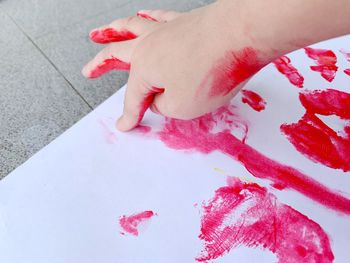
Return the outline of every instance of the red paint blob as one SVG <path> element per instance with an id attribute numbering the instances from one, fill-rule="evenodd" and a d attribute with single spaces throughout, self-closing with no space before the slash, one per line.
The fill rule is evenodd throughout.
<path id="1" fill-rule="evenodd" d="M 153 211 L 145 211 L 140 213 L 129 216 L 127 216 L 123 215 L 119 220 L 119 223 L 123 230 L 128 233 L 135 236 L 138 236 L 139 232 L 138 228 L 140 224 L 152 218 L 155 214 Z"/>
<path id="2" fill-rule="evenodd" d="M 350 69 L 346 69 L 345 68 L 344 73 L 350 76 Z"/>
<path id="3" fill-rule="evenodd" d="M 312 59 L 316 62 L 317 66 L 310 66 L 311 70 L 318 72 L 320 72 L 322 77 L 327 80 L 327 81 L 332 82 L 335 77 L 338 68 L 336 65 L 337 61 L 337 57 L 336 56 L 332 50 L 322 49 L 316 49 L 308 47 L 307 48 L 306 46 L 305 51 L 308 57 Z"/>
<path id="4" fill-rule="evenodd" d="M 204 79 L 201 84 L 199 90 L 205 89 L 209 86 L 209 97 L 214 96 L 225 96 L 239 84 L 247 80 L 260 70 L 264 65 L 258 58 L 258 52 L 251 47 L 247 47 L 239 51 L 232 51 L 227 53 L 223 59 L 219 60 L 216 64 L 210 71 Z"/>
<path id="5" fill-rule="evenodd" d="M 112 70 L 130 70 L 130 64 L 120 60 L 114 57 L 102 61 L 104 62 L 96 66 L 91 72 L 89 76 L 91 79 L 100 77 L 102 75 L 107 73 Z"/>
<path id="6" fill-rule="evenodd" d="M 158 22 L 158 20 L 154 18 L 149 15 L 144 13 L 138 12 L 137 15 L 138 16 L 142 18 L 143 18 L 153 21 Z"/>
<path id="7" fill-rule="evenodd" d="M 128 30 L 124 30 L 118 31 L 112 28 L 107 28 L 105 29 L 98 29 L 91 32 L 90 35 L 91 40 L 95 42 L 95 43 L 104 44 L 114 42 L 124 41 L 134 39 L 138 36 Z"/>
<path id="8" fill-rule="evenodd" d="M 211 113 L 199 118 L 190 121 L 186 121 L 166 118 L 163 130 L 158 133 L 159 138 L 169 147 L 174 149 L 193 150 L 203 153 L 209 153 L 215 151 L 219 151 L 229 156 L 233 159 L 240 162 L 252 175 L 258 178 L 263 178 L 268 180 L 279 189 L 292 189 L 329 208 L 346 214 L 350 214 L 350 199 L 332 190 L 294 168 L 280 163 L 267 157 L 234 136 L 231 132 L 231 127 L 227 126 L 222 127 L 217 131 L 219 126 L 217 124 L 223 117 L 220 111 L 225 112 L 221 109 L 219 112 Z"/>
<path id="9" fill-rule="evenodd" d="M 246 90 L 241 90 L 242 96 L 242 102 L 247 104 L 256 111 L 260 112 L 261 111 L 265 109 L 266 102 L 264 100 L 260 95 L 252 91 Z"/>
<path id="10" fill-rule="evenodd" d="M 327 90 L 306 92 L 300 94 L 300 100 L 306 110 L 305 114 L 299 122 L 294 124 L 285 124 L 280 127 L 282 131 L 298 151 L 314 161 L 335 169 L 341 169 L 345 172 L 350 171 L 350 135 L 343 137 L 339 135 L 315 115 L 317 114 L 326 116 L 335 115 L 343 119 L 350 119 L 350 94 L 341 91 L 330 89 Z M 349 132 L 350 126 L 346 126 L 344 130 Z"/>
<path id="11" fill-rule="evenodd" d="M 335 115 L 343 119 L 350 119 L 350 94 L 342 91 L 331 89 L 327 89 L 325 90 L 320 90 L 312 91 L 301 93 L 299 97 L 302 104 L 308 112 L 327 116 L 330 115 Z"/>
<path id="12" fill-rule="evenodd" d="M 280 203 L 275 196 L 267 191 L 267 189 L 252 183 L 243 183 L 237 180 L 233 186 L 223 187 L 216 190 L 214 198 L 208 202 L 203 207 L 203 215 L 201 221 L 201 233 L 198 237 L 204 241 L 204 248 L 200 255 L 196 260 L 200 262 L 206 262 L 222 256 L 238 246 L 244 246 L 254 248 L 258 247 L 269 250 L 277 256 L 278 262 L 300 262 L 311 263 L 315 262 L 322 263 L 331 262 L 335 259 L 331 249 L 329 238 L 322 228 L 318 224 L 299 212 L 287 205 Z"/>
<path id="13" fill-rule="evenodd" d="M 302 88 L 304 83 L 304 78 L 298 71 L 291 63 L 291 60 L 287 56 L 283 56 L 277 59 L 273 62 L 278 71 L 287 77 L 290 83 L 291 83 L 297 87 L 300 88 Z"/>

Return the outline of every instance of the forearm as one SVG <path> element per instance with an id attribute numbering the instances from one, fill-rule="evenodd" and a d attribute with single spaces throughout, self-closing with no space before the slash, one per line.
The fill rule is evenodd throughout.
<path id="1" fill-rule="evenodd" d="M 350 0 L 339 0 L 335 1 L 321 0 L 247 0 L 243 1 L 227 0 L 222 0 L 217 3 L 218 8 L 226 20 L 225 23 L 229 23 L 233 28 L 236 19 L 241 19 L 245 26 L 244 33 L 250 36 L 253 42 L 258 45 L 263 45 L 267 48 L 269 48 L 278 56 L 320 41 L 350 33 Z M 237 14 L 237 9 L 241 10 L 236 17 L 232 17 L 231 14 Z"/>

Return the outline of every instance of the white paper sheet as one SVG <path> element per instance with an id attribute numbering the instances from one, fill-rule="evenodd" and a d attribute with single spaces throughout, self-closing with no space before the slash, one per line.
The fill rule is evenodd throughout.
<path id="1" fill-rule="evenodd" d="M 237 177 L 257 183 L 277 197 L 279 202 L 290 206 L 320 225 L 329 238 L 335 262 L 348 262 L 350 238 L 350 215 L 332 210 L 291 189 L 278 190 L 270 186 L 271 181 L 253 177 L 241 163 L 217 151 L 209 154 L 202 154 L 195 151 L 182 151 L 169 148 L 157 137 L 156 131 L 162 129 L 164 119 L 148 112 L 143 123 L 152 127 L 152 132 L 145 134 L 135 131 L 128 133 L 120 133 L 113 126 L 122 109 L 124 88 L 0 182 L 0 262 L 19 263 L 133 262 L 153 263 L 158 262 L 194 262 L 203 249 L 204 243 L 199 237 L 203 212 L 202 204 L 212 199 L 216 190 L 227 185 L 227 176 Z M 316 63 L 300 50 L 289 55 L 293 64 L 305 78 L 304 89 L 297 89 L 273 65 L 269 65 L 253 78 L 245 88 L 259 93 L 267 102 L 265 111 L 257 112 L 241 101 L 241 93 L 231 103 L 238 108 L 234 111 L 248 123 L 249 129 L 246 143 L 265 155 L 279 162 L 293 167 L 350 199 L 350 173 L 314 162 L 297 151 L 280 131 L 280 125 L 284 123 L 296 123 L 305 112 L 298 99 L 299 91 L 330 88 L 350 92 L 350 77 L 342 71 L 350 67 L 350 63 L 339 50 L 344 49 L 350 51 L 350 36 L 314 45 L 318 48 L 332 49 L 337 56 L 339 69 L 333 82 L 329 83 L 317 73 L 308 68 Z M 233 248 L 227 253 L 210 262 L 277 262 L 277 255 L 259 245 L 253 248 L 242 245 Z M 130 215 L 152 209 L 156 214 L 140 232 L 138 236 L 123 234 L 118 220 L 123 215 Z M 343 128 L 345 121 L 329 117 L 324 120 L 333 127 Z"/>

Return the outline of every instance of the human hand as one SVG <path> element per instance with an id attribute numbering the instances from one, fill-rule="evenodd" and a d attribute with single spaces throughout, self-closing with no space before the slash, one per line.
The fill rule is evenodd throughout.
<path id="1" fill-rule="evenodd" d="M 137 16 L 117 20 L 107 25 L 92 31 L 90 35 L 93 41 L 104 44 L 111 43 L 83 68 L 83 75 L 89 78 L 95 78 L 112 70 L 130 70 L 124 105 L 124 112 L 117 124 L 118 129 L 125 131 L 132 129 L 140 123 L 147 108 L 164 116 L 181 119 L 191 119 L 212 111 L 225 104 L 235 95 L 248 79 L 274 58 L 270 49 L 257 42 L 254 36 L 254 29 L 249 29 L 244 15 L 239 11 L 229 17 L 222 15 L 223 6 L 218 3 L 184 13 L 158 10 L 154 11 L 140 11 Z M 236 25 L 232 30 L 227 22 L 232 16 L 236 21 Z"/>

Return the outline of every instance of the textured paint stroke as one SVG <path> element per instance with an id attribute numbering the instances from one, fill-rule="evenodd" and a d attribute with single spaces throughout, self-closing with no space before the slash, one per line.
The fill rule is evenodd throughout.
<path id="1" fill-rule="evenodd" d="M 245 143 L 245 140 L 241 140 L 231 133 L 235 131 L 235 127 L 241 127 L 236 123 L 240 121 L 227 118 L 231 115 L 235 115 L 230 108 L 224 107 L 215 112 L 193 120 L 186 121 L 167 118 L 162 130 L 158 132 L 159 138 L 169 147 L 175 149 L 196 151 L 207 154 L 215 151 L 219 151 L 229 156 L 233 159 L 241 163 L 253 176 L 269 180 L 275 188 L 282 189 L 291 189 L 300 193 L 326 207 L 346 214 L 350 214 L 350 199 L 336 191 L 330 189 L 309 176 L 290 166 L 282 164 L 264 155 Z"/>
<path id="2" fill-rule="evenodd" d="M 339 134 L 321 120 L 316 114 L 327 116 L 334 115 L 346 120 L 350 120 L 350 94 L 340 91 L 331 89 L 319 90 L 300 93 L 300 100 L 306 111 L 304 115 L 298 123 L 290 124 L 282 124 L 281 130 L 298 151 L 310 159 L 314 161 L 335 169 L 340 169 L 346 172 L 350 171 L 350 123 L 344 127 L 344 135 Z"/>
<path id="3" fill-rule="evenodd" d="M 242 102 L 247 104 L 254 110 L 259 112 L 265 109 L 266 103 L 266 102 L 260 95 L 255 92 L 248 90 L 241 90 L 242 96 Z"/>
<path id="4" fill-rule="evenodd" d="M 243 246 L 254 248 L 267 249 L 276 255 L 278 262 L 283 263 L 287 262 L 322 263 L 332 262 L 334 258 L 331 248 L 329 238 L 320 225 L 287 205 L 280 203 L 275 196 L 267 191 L 267 189 L 253 183 L 243 183 L 237 180 L 232 185 L 216 190 L 214 198 L 203 205 L 203 212 L 201 222 L 200 239 L 204 242 L 204 247 L 200 255 L 195 259 L 199 262 L 207 262 L 219 258 L 238 246 Z"/>
<path id="5" fill-rule="evenodd" d="M 146 211 L 139 213 L 128 216 L 124 215 L 119 219 L 119 223 L 122 228 L 125 232 L 135 236 L 139 236 L 139 226 L 152 218 L 155 214 L 153 211 Z"/>
<path id="6" fill-rule="evenodd" d="M 299 72 L 291 63 L 291 62 L 290 58 L 286 56 L 282 56 L 274 61 L 273 63 L 279 72 L 283 74 L 289 81 L 290 83 L 299 88 L 302 88 L 304 83 L 304 78 Z"/>
<path id="7" fill-rule="evenodd" d="M 322 49 L 316 49 L 308 47 L 304 49 L 307 55 L 307 56 L 315 61 L 317 65 L 315 66 L 310 66 L 310 69 L 317 72 L 321 73 L 321 76 L 325 79 L 330 82 L 332 82 L 335 77 L 338 68 L 336 64 L 337 62 L 337 58 L 335 54 L 332 50 Z"/>

